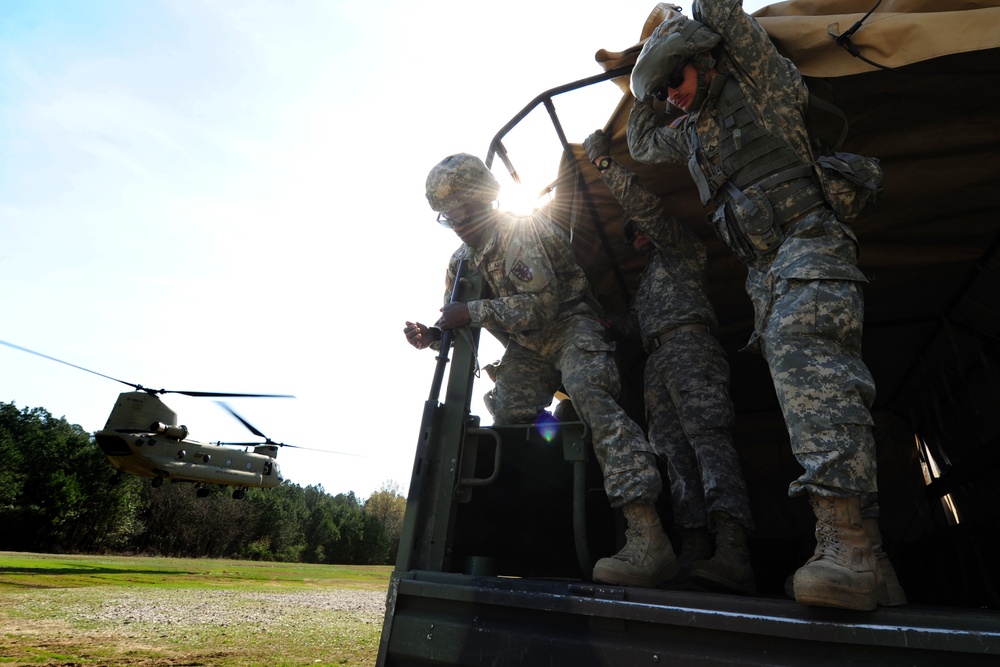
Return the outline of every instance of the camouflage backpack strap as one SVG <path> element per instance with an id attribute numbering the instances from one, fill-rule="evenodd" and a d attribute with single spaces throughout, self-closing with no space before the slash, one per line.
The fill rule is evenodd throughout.
<path id="1" fill-rule="evenodd" d="M 718 191 L 729 178 L 729 173 L 726 169 L 726 165 L 712 159 L 712 155 L 702 144 L 697 132 L 697 123 L 690 123 L 687 129 L 691 150 L 688 163 L 688 170 L 696 185 L 702 203 L 706 204 L 712 201 Z M 720 96 L 727 85 L 732 79 L 728 75 L 720 74 L 713 79 L 703 108 L 720 104 Z"/>

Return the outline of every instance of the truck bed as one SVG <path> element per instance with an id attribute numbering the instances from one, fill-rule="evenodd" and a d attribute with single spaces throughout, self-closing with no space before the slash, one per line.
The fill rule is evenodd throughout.
<path id="1" fill-rule="evenodd" d="M 420 571 L 395 572 L 391 579 L 379 664 L 389 666 L 436 664 L 461 665 L 561 665 L 577 667 L 592 665 L 830 665 L 1000 665 L 1000 619 L 995 612 L 915 605 L 864 612 L 805 607 L 785 598 L 739 596 L 700 592 L 639 589 L 569 581 L 490 577 Z"/>

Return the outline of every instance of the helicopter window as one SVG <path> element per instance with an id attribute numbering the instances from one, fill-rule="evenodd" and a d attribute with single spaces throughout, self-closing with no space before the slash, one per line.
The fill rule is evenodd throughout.
<path id="1" fill-rule="evenodd" d="M 252 463 L 250 462 L 249 461 L 246 465 L 247 470 L 252 470 Z"/>
<path id="2" fill-rule="evenodd" d="M 231 466 L 233 462 L 231 458 L 227 458 L 225 462 L 226 467 L 227 466 Z"/>

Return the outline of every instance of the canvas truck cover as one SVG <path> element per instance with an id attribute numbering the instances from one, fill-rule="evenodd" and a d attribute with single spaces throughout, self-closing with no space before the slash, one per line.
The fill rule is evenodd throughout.
<path id="1" fill-rule="evenodd" d="M 851 55 L 833 38 L 843 34 L 875 7 L 875 11 L 864 21 L 863 27 L 852 35 L 851 41 L 867 57 L 889 67 L 899 67 L 948 55 L 1000 48 L 1000 4 L 994 0 L 964 2 L 960 0 L 869 0 L 790 0 L 764 7 L 753 14 L 782 52 L 793 61 L 806 77 L 836 77 L 872 71 L 877 68 Z M 638 44 L 619 52 L 599 50 L 596 59 L 606 70 L 633 63 L 647 37 L 676 7 L 668 3 L 659 3 L 644 24 Z"/>

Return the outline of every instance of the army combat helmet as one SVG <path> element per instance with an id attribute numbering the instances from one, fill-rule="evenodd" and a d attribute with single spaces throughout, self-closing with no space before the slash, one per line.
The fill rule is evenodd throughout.
<path id="1" fill-rule="evenodd" d="M 722 41 L 719 35 L 700 22 L 679 14 L 666 20 L 657 27 L 644 44 L 631 74 L 630 87 L 636 99 L 643 100 L 654 96 L 665 99 L 663 92 L 667 81 L 680 69 L 690 62 L 695 65 L 699 73 L 699 92 L 694 105 L 696 109 L 703 100 L 706 87 L 704 74 L 715 65 L 715 61 L 707 53 Z"/>
<path id="2" fill-rule="evenodd" d="M 499 184 L 492 173 L 478 157 L 463 152 L 445 158 L 430 171 L 426 179 L 425 194 L 432 210 L 442 213 L 455 209 L 466 203 L 490 203 L 497 199 L 500 189 Z"/>

